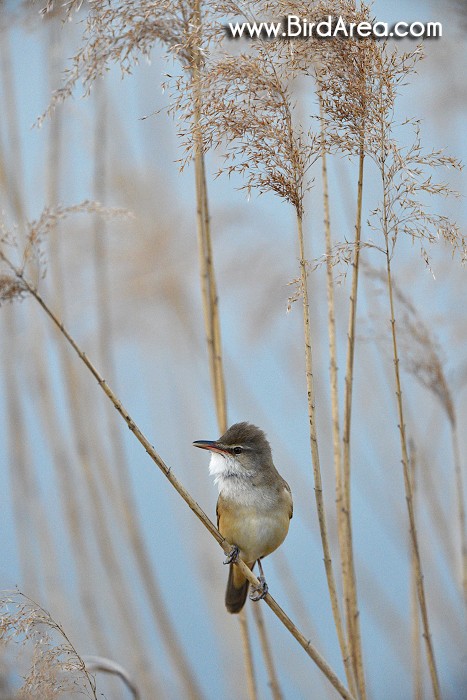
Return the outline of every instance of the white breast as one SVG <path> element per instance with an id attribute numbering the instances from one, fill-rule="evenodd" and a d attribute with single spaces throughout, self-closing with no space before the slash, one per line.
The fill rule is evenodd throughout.
<path id="1" fill-rule="evenodd" d="M 248 505 L 253 502 L 255 498 L 255 494 L 251 487 L 250 480 L 253 474 L 240 466 L 234 457 L 228 454 L 224 456 L 216 452 L 212 452 L 209 467 L 210 474 L 214 476 L 214 480 L 218 487 L 219 493 L 222 493 L 224 497 L 232 499 L 240 505 Z"/>

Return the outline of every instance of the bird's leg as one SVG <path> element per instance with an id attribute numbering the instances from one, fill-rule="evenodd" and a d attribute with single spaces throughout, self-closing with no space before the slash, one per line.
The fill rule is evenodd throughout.
<path id="1" fill-rule="evenodd" d="M 225 565 L 234 563 L 238 561 L 239 549 L 240 548 L 236 545 L 232 545 L 232 547 L 225 561 L 223 562 Z"/>
<path id="2" fill-rule="evenodd" d="M 257 559 L 260 572 L 260 576 L 258 578 L 259 582 L 259 586 L 253 588 L 249 597 L 253 601 L 258 601 L 262 599 L 267 595 L 268 591 L 268 586 L 265 579 L 263 570 L 262 565 L 260 559 Z"/>

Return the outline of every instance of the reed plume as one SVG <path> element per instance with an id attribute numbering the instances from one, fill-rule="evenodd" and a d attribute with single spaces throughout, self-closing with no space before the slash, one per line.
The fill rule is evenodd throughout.
<path id="1" fill-rule="evenodd" d="M 67 694 L 78 692 L 96 700 L 98 696 L 94 677 L 88 670 L 84 661 L 61 625 L 53 619 L 47 611 L 30 598 L 19 591 L 2 591 L 0 595 L 0 644 L 5 645 L 15 643 L 23 648 L 23 654 L 28 657 L 29 669 L 23 678 L 23 682 L 15 698 L 41 698 L 48 700 Z"/>

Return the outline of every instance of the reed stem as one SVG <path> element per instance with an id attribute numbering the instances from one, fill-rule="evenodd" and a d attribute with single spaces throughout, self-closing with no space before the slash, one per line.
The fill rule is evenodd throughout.
<path id="1" fill-rule="evenodd" d="M 461 577 L 464 602 L 467 610 L 467 534 L 466 530 L 465 499 L 464 481 L 461 460 L 457 427 L 457 423 L 451 421 L 451 433 L 452 445 L 455 473 L 456 495 L 461 549 Z"/>
<path id="2" fill-rule="evenodd" d="M 350 667 L 351 661 L 347 646 L 338 599 L 332 563 L 324 503 L 317 433 L 312 352 L 311 329 L 309 307 L 307 261 L 305 255 L 302 216 L 297 211 L 297 229 L 299 249 L 304 333 L 307 398 L 309 425 L 310 444 L 312 456 L 315 495 L 325 568 L 333 616 L 345 670 L 350 687 L 351 685 L 352 673 Z"/>
<path id="3" fill-rule="evenodd" d="M 409 521 L 409 527 L 412 544 L 414 567 L 416 579 L 417 593 L 419 603 L 428 662 L 433 691 L 435 700 L 440 700 L 441 695 L 433 647 L 427 608 L 422 568 L 413 503 L 413 497 L 410 478 L 407 444 L 400 375 L 395 312 L 394 305 L 391 266 L 389 251 L 387 246 L 386 260 L 387 264 L 387 282 L 391 319 L 391 328 L 397 402 L 404 482 Z"/>
<path id="4" fill-rule="evenodd" d="M 355 230 L 355 244 L 352 265 L 352 277 L 348 324 L 346 369 L 345 380 L 343 434 L 342 512 L 342 520 L 344 536 L 344 544 L 342 554 L 342 566 L 344 593 L 344 605 L 346 616 L 348 639 L 352 657 L 352 663 L 360 696 L 364 700 L 366 696 L 365 680 L 364 676 L 355 566 L 354 561 L 351 510 L 351 459 L 350 455 L 351 435 L 351 420 L 354 374 L 354 362 L 356 335 L 356 319 L 360 254 L 363 184 L 364 162 L 365 156 L 363 142 L 360 147 L 359 160 L 359 170 L 357 192 L 357 206 Z"/>

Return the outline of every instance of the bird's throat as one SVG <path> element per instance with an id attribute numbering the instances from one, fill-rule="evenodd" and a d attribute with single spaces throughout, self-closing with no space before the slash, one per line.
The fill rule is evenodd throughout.
<path id="1" fill-rule="evenodd" d="M 237 470 L 236 471 L 235 459 L 229 455 L 224 455 L 212 451 L 209 466 L 209 472 L 214 478 L 215 483 L 221 492 L 224 481 L 235 474 Z"/>

